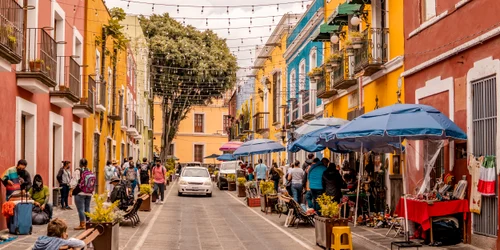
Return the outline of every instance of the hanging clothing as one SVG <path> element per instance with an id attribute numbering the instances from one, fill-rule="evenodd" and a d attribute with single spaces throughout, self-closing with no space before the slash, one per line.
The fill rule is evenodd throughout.
<path id="1" fill-rule="evenodd" d="M 471 176 L 471 191 L 469 204 L 470 212 L 472 212 L 478 214 L 480 214 L 481 210 L 481 193 L 478 192 L 478 185 L 481 167 L 484 157 L 475 157 L 474 155 L 470 155 L 469 158 L 468 165 L 468 169 L 469 173 Z"/>
<path id="2" fill-rule="evenodd" d="M 496 194 L 495 182 L 496 178 L 495 163 L 495 156 L 485 156 L 481 166 L 480 173 L 480 175 L 478 185 L 478 192 L 482 194 L 484 196 L 491 196 Z"/>

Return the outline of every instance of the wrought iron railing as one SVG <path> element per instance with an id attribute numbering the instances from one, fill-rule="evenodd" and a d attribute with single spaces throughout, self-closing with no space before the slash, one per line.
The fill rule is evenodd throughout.
<path id="1" fill-rule="evenodd" d="M 69 57 L 69 72 L 68 76 L 69 80 L 69 85 L 70 91 L 78 97 L 81 97 L 81 84 L 80 69 L 80 65 L 71 57 Z"/>
<path id="2" fill-rule="evenodd" d="M 82 98 L 80 104 L 88 106 L 92 112 L 94 111 L 95 95 L 94 95 L 96 87 L 96 83 L 94 79 L 90 76 L 88 78 L 87 89 L 87 93 L 86 97 Z"/>
<path id="3" fill-rule="evenodd" d="M 6 48 L 18 58 L 8 60 L 13 63 L 19 63 L 22 55 L 23 31 L 24 12 L 22 7 L 18 3 L 16 0 L 2 0 L 0 3 L 0 45 Z"/>
<path id="4" fill-rule="evenodd" d="M 81 97 L 81 89 L 80 70 L 80 66 L 72 57 L 64 56 L 57 56 L 58 62 L 58 70 L 57 68 L 58 73 L 56 77 L 60 92 L 61 91 L 69 91 L 75 96 L 79 98 Z"/>
<path id="5" fill-rule="evenodd" d="M 339 52 L 342 54 L 340 55 L 345 55 L 341 57 L 339 64 L 339 66 L 334 69 L 333 70 L 333 75 L 334 75 L 333 79 L 334 85 L 343 81 L 347 79 L 349 79 L 349 60 L 347 56 L 345 54 L 343 50 Z"/>
<path id="6" fill-rule="evenodd" d="M 327 88 L 326 90 L 326 82 L 323 78 L 323 80 L 317 80 L 316 83 L 317 95 L 319 96 L 326 92 Z"/>
<path id="7" fill-rule="evenodd" d="M 310 95 L 309 90 L 304 90 L 301 95 L 302 101 L 302 115 L 310 114 Z"/>
<path id="8" fill-rule="evenodd" d="M 101 80 L 101 81 L 98 82 L 98 89 L 99 87 L 98 95 L 99 97 L 98 104 L 104 106 L 102 107 L 106 107 L 106 99 L 107 91 L 106 82 L 105 82 Z"/>
<path id="9" fill-rule="evenodd" d="M 388 29 L 376 28 L 369 28 L 364 31 L 364 37 L 362 45 L 360 49 L 355 50 L 354 55 L 355 60 L 354 64 L 354 68 L 357 73 L 369 65 L 381 65 L 388 61 L 387 44 L 387 39 Z"/>
<path id="10" fill-rule="evenodd" d="M 255 115 L 254 118 L 255 131 L 258 132 L 260 132 L 269 129 L 268 122 L 268 117 L 269 113 L 267 112 L 260 112 Z"/>
<path id="11" fill-rule="evenodd" d="M 37 28 L 28 28 L 26 31 L 26 47 L 23 54 L 24 56 L 22 63 L 21 70 L 23 72 L 40 72 L 46 76 L 55 83 L 57 83 L 57 43 L 45 30 Z"/>

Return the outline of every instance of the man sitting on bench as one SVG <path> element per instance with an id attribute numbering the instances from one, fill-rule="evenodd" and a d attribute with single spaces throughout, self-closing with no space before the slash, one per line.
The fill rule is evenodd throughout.
<path id="1" fill-rule="evenodd" d="M 118 177 L 113 177 L 109 182 L 113 185 L 113 189 L 110 196 L 110 201 L 113 203 L 117 201 L 119 201 L 119 208 L 122 210 L 126 210 L 131 204 L 133 200 L 133 196 L 127 194 L 127 187 L 122 183 Z"/>
<path id="2" fill-rule="evenodd" d="M 67 228 L 67 224 L 63 220 L 56 218 L 49 222 L 47 228 L 47 236 L 40 236 L 35 243 L 32 249 L 35 250 L 59 250 L 63 246 L 67 246 L 73 248 L 79 248 L 77 249 L 85 248 L 86 245 L 84 241 L 78 239 L 72 238 L 68 239 Z"/>

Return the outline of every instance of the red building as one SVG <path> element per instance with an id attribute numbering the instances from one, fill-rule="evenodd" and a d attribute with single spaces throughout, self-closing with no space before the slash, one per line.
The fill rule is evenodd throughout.
<path id="1" fill-rule="evenodd" d="M 20 159 L 27 159 L 28 169 L 32 176 L 39 173 L 51 190 L 55 185 L 57 172 L 63 160 L 68 160 L 76 165 L 82 156 L 83 135 L 82 131 L 82 118 L 88 117 L 92 110 L 88 103 L 79 103 L 82 96 L 81 85 L 81 65 L 84 53 L 84 41 L 82 36 L 84 27 L 84 11 L 80 0 L 53 1 L 49 0 L 26 0 L 27 6 L 19 6 L 24 1 L 8 0 L 1 0 L 0 8 L 0 77 L 2 84 L 0 95 L 0 124 L 2 124 L 0 134 L 0 172 L 14 165 Z M 5 188 L 1 186 L 0 196 L 4 198 Z"/>
<path id="2" fill-rule="evenodd" d="M 463 143 L 451 143 L 444 148 L 443 166 L 445 172 L 451 172 L 457 181 L 466 175 L 469 185 L 468 196 L 470 195 L 471 179 L 467 167 L 467 156 L 464 152 L 478 156 L 497 155 L 500 151 L 497 119 L 498 105 L 497 97 L 499 89 L 496 84 L 500 71 L 500 4 L 494 0 L 421 0 L 417 1 L 404 1 L 405 71 L 402 75 L 405 85 L 405 99 L 407 103 L 420 103 L 436 107 L 468 133 L 468 141 Z M 482 197 L 481 214 L 469 214 L 467 220 L 467 241 L 484 249 L 498 249 L 498 218 L 498 196 Z"/>

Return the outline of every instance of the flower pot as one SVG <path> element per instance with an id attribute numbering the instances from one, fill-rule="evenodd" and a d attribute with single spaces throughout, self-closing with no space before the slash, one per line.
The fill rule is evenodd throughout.
<path id="1" fill-rule="evenodd" d="M 119 223 L 95 223 L 89 222 L 85 225 L 87 229 L 92 228 L 97 228 L 100 234 L 96 238 L 92 243 L 95 250 L 119 250 Z"/>
<path id="2" fill-rule="evenodd" d="M 333 61 L 331 62 L 330 63 L 331 67 L 333 68 L 337 68 L 339 65 L 339 61 Z"/>
<path id="3" fill-rule="evenodd" d="M 149 211 L 147 212 L 151 211 L 152 197 L 151 195 L 144 195 L 143 193 L 143 196 L 147 196 L 147 198 L 143 199 L 143 203 L 142 201 L 140 208 L 138 209 L 141 211 Z"/>
<path id="4" fill-rule="evenodd" d="M 315 216 L 315 232 L 316 244 L 329 250 L 332 242 L 332 228 L 335 226 L 348 226 L 348 220 L 346 219 L 331 218 L 318 216 Z"/>
<path id="5" fill-rule="evenodd" d="M 238 197 L 246 197 L 246 189 L 244 185 L 242 186 L 238 186 Z"/>
<path id="6" fill-rule="evenodd" d="M 228 182 L 228 191 L 236 191 L 236 182 Z"/>
<path id="7" fill-rule="evenodd" d="M 260 207 L 261 205 L 261 199 L 259 198 L 252 198 L 248 197 L 247 200 L 247 205 L 250 207 Z"/>
<path id="8" fill-rule="evenodd" d="M 315 75 L 314 78 L 316 80 L 320 80 L 321 79 L 321 75 Z"/>
<path id="9" fill-rule="evenodd" d="M 333 71 L 333 69 L 331 68 L 326 68 L 326 72 L 329 73 Z"/>
<path id="10" fill-rule="evenodd" d="M 29 63 L 30 71 L 35 72 L 40 72 L 42 67 L 42 63 L 40 62 L 34 61 L 30 61 Z"/>
<path id="11" fill-rule="evenodd" d="M 347 48 L 346 52 L 348 56 L 353 56 L 354 54 L 354 50 L 352 46 L 348 48 Z"/>

